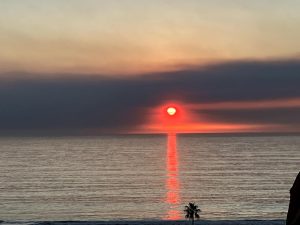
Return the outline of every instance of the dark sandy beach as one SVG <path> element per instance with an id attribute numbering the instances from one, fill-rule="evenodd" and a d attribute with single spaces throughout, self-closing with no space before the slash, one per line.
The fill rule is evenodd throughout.
<path id="1" fill-rule="evenodd" d="M 149 221 L 141 220 L 139 221 L 53 221 L 25 222 L 2 221 L 1 225 L 188 225 L 192 223 L 188 220 L 174 221 L 167 221 L 157 220 Z M 195 221 L 195 225 L 250 225 L 284 225 L 286 220 L 216 220 L 198 220 L 200 221 Z"/>

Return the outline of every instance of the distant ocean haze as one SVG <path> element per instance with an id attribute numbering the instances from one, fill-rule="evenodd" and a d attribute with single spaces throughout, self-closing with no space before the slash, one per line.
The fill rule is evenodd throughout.
<path id="1" fill-rule="evenodd" d="M 202 210 L 201 217 L 205 219 L 285 219 L 288 208 L 289 190 L 300 168 L 300 136 L 285 136 L 249 135 L 245 136 L 221 135 L 128 135 L 81 137 L 0 137 L 0 218 L 7 221 L 60 220 L 136 220 L 169 219 L 173 220 L 184 219 L 183 207 L 190 201 L 196 202 Z"/>

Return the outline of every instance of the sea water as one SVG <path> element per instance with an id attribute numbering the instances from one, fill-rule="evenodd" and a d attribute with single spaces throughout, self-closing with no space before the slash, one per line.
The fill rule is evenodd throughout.
<path id="1" fill-rule="evenodd" d="M 300 136 L 236 135 L 166 135 L 127 135 L 80 137 L 0 137 L 0 219 L 7 221 L 82 220 L 184 220 L 183 208 L 190 202 L 195 202 L 202 210 L 201 217 L 208 220 L 269 219 L 285 219 L 289 201 L 289 190 L 300 168 Z"/>

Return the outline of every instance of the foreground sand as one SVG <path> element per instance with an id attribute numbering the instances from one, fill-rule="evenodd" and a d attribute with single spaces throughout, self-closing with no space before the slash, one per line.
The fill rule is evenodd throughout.
<path id="1" fill-rule="evenodd" d="M 189 221 L 164 221 L 159 220 L 155 221 L 51 221 L 29 222 L 14 222 L 2 221 L 1 225 L 189 225 L 192 223 Z M 198 221 L 195 221 L 195 225 L 285 225 L 285 220 L 220 220 L 216 221 L 206 220 L 202 220 Z"/>

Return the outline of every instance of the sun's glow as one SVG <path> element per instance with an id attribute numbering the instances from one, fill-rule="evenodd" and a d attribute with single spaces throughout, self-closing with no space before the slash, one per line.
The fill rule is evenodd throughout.
<path id="1" fill-rule="evenodd" d="M 167 113 L 171 116 L 175 115 L 176 113 L 176 109 L 173 107 L 168 107 L 167 109 Z"/>
<path id="2" fill-rule="evenodd" d="M 253 124 L 219 122 L 212 121 L 204 114 L 197 113 L 202 109 L 210 108 L 214 109 L 218 107 L 223 108 L 237 108 L 237 106 L 229 103 L 225 105 L 225 103 L 222 105 L 218 103 L 217 106 L 213 105 L 203 104 L 186 104 L 182 102 L 176 102 L 166 102 L 162 104 L 155 107 L 149 108 L 147 123 L 143 124 L 136 132 L 147 133 L 217 133 L 240 132 L 256 131 L 255 132 L 267 131 L 271 129 L 278 129 L 279 127 L 275 125 L 262 125 L 257 123 Z M 249 106 L 246 104 L 245 108 Z M 252 108 L 252 102 L 250 106 Z M 271 104 L 270 107 L 274 107 Z"/>

